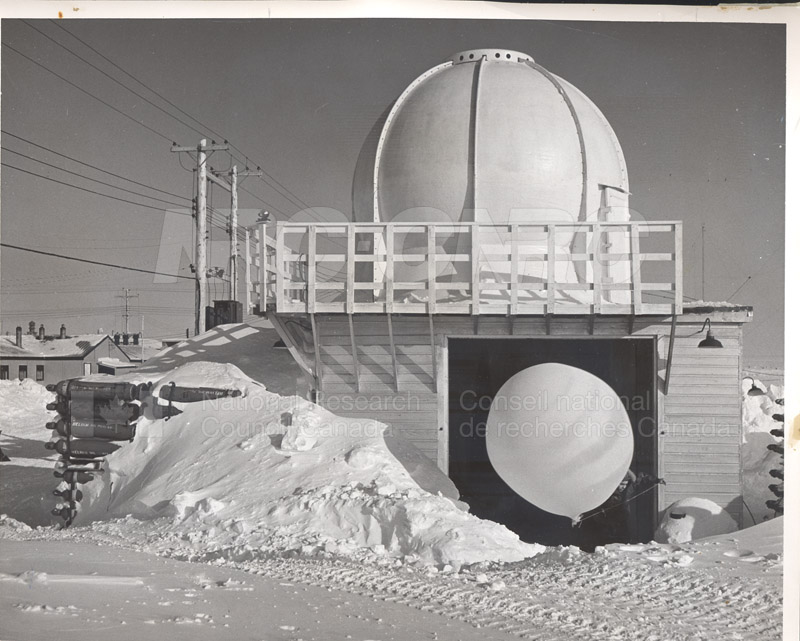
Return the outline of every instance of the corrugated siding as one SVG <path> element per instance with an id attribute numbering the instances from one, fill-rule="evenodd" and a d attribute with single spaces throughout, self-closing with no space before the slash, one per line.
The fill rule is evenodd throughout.
<path id="1" fill-rule="evenodd" d="M 698 349 L 698 342 L 705 336 L 699 333 L 703 319 L 682 317 L 677 327 L 668 396 L 663 394 L 670 326 L 668 319 L 656 321 L 637 317 L 632 328 L 628 318 L 598 318 L 592 326 L 587 318 L 552 318 L 549 329 L 550 336 L 571 336 L 588 341 L 590 328 L 597 337 L 658 336 L 659 418 L 659 472 L 668 484 L 659 488 L 659 511 L 679 499 L 694 496 L 709 498 L 727 509 L 741 524 L 742 516 L 740 464 L 741 420 L 740 378 L 742 327 L 740 323 L 714 321 L 714 335 L 725 345 L 720 349 Z M 427 317 L 394 317 L 393 325 L 400 391 L 396 391 L 387 321 L 386 316 L 354 315 L 354 333 L 358 356 L 359 392 L 356 388 L 349 323 L 345 315 L 318 315 L 317 320 L 321 404 L 335 412 L 347 416 L 377 418 L 404 435 L 441 466 L 446 460 L 447 412 L 437 413 L 438 396 L 436 392 L 429 322 Z M 446 336 L 547 336 L 548 328 L 545 319 L 538 317 L 511 319 L 500 317 L 458 317 L 434 316 L 434 331 L 437 342 Z M 363 408 L 341 409 L 345 404 L 355 405 L 359 399 Z M 401 410 L 390 408 L 399 402 Z"/>

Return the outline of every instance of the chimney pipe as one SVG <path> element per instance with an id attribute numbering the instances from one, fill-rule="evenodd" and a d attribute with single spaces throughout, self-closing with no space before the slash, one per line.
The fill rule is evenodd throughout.
<path id="1" fill-rule="evenodd" d="M 138 333 L 134 333 L 132 336 L 133 345 L 138 345 L 139 343 L 139 335 Z"/>
<path id="2" fill-rule="evenodd" d="M 60 331 L 59 338 L 64 339 L 68 338 L 67 337 L 66 330 L 66 327 L 63 323 L 60 328 Z"/>
<path id="3" fill-rule="evenodd" d="M 18 348 L 22 348 L 22 327 L 17 325 L 16 330 L 15 343 Z"/>
<path id="4" fill-rule="evenodd" d="M 119 333 L 115 333 L 113 339 L 114 337 L 114 341 L 115 345 L 119 345 L 120 343 L 120 335 Z"/>
<path id="5" fill-rule="evenodd" d="M 129 334 L 127 333 L 123 333 L 122 337 L 123 339 L 123 343 L 124 345 L 128 345 L 129 343 Z"/>
<path id="6" fill-rule="evenodd" d="M 45 337 L 45 328 L 43 324 L 40 324 L 40 326 L 38 332 L 38 340 L 43 341 Z"/>
<path id="7" fill-rule="evenodd" d="M 35 336 L 36 334 L 36 328 L 35 323 L 34 321 L 30 321 L 28 325 L 28 334 L 31 335 Z"/>

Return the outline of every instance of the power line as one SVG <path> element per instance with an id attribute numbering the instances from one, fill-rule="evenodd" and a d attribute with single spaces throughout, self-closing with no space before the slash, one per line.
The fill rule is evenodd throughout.
<path id="1" fill-rule="evenodd" d="M 67 47 L 39 29 L 35 27 L 26 20 L 21 20 L 24 24 L 69 53 L 114 82 L 170 117 L 174 119 L 195 132 L 203 136 L 203 132 L 173 115 L 159 105 L 153 102 L 146 97 L 135 91 L 123 83 Z"/>
<path id="2" fill-rule="evenodd" d="M 7 148 L 4 150 L 27 159 L 81 178 L 87 180 L 141 197 L 148 198 L 178 207 L 183 207 L 183 204 L 170 201 L 157 197 L 148 195 L 93 178 L 86 176 L 83 174 L 69 170 L 47 162 L 11 149 Z"/>
<path id="3" fill-rule="evenodd" d="M 120 269 L 145 273 L 153 275 L 159 275 L 190 280 L 194 280 L 194 277 L 167 273 L 111 263 L 86 259 L 43 251 L 11 244 L 0 242 L 0 246 L 27 252 L 79 262 L 93 264 Z"/>
<path id="4" fill-rule="evenodd" d="M 164 101 L 183 115 L 195 122 L 210 133 L 224 140 L 239 154 L 240 160 L 249 165 L 248 156 L 237 146 L 229 142 L 225 136 L 190 114 L 160 93 L 150 87 L 116 63 L 56 21 L 50 21 L 54 25 L 141 86 Z M 294 205 L 298 205 L 304 209 L 312 209 L 303 200 L 269 173 L 262 169 L 267 177 L 275 183 L 273 187 L 263 176 L 259 177 L 261 181 L 288 201 Z M 203 136 L 203 132 L 181 119 L 159 107 L 105 72 L 76 54 L 62 44 L 43 34 L 49 39 L 57 44 L 133 93 L 152 104 L 171 117 Z M 244 190 L 264 204 L 288 218 L 287 214 L 244 188 Z"/>
<path id="5" fill-rule="evenodd" d="M 185 116 L 196 122 L 209 132 L 221 138 L 225 138 L 218 133 L 214 131 L 206 125 L 186 112 L 177 105 L 164 96 L 141 81 L 112 60 L 60 24 L 58 21 L 51 20 L 51 23 L 69 35 L 111 65 L 171 106 Z M 193 130 L 203 135 L 198 130 Z M 173 114 L 172 117 L 178 120 Z"/>
<path id="6" fill-rule="evenodd" d="M 21 141 L 48 152 L 104 173 L 119 179 L 127 181 L 163 194 L 168 195 L 185 200 L 190 201 L 191 199 L 185 196 L 157 188 L 151 186 L 146 184 L 109 171 L 67 155 L 56 151 L 52 149 L 34 142 L 6 130 L 0 130 L 2 134 L 11 136 Z"/>
<path id="7" fill-rule="evenodd" d="M 76 189 L 122 202 L 150 209 L 164 213 L 164 208 L 145 204 L 107 194 L 66 182 L 38 173 L 20 168 L 5 162 L 1 162 L 2 166 L 17 170 L 18 171 Z M 190 213 L 176 211 L 177 214 L 190 216 Z"/>
<path id="8" fill-rule="evenodd" d="M 164 139 L 170 142 L 173 142 L 171 138 L 138 120 L 107 102 L 48 68 L 48 67 L 19 51 L 3 41 L 2 46 L 6 47 L 20 56 L 58 78 L 116 112 L 135 123 Z"/>

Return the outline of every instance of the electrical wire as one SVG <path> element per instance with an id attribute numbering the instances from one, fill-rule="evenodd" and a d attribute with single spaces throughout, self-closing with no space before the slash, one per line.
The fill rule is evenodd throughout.
<path id="1" fill-rule="evenodd" d="M 54 178 L 15 166 L 2 161 L 1 165 L 21 172 L 79 190 L 101 196 L 118 201 L 150 209 L 164 213 L 164 208 L 145 204 L 107 194 L 66 182 L 58 180 Z M 173 213 L 183 215 L 192 215 L 184 212 L 177 211 Z"/>
<path id="2" fill-rule="evenodd" d="M 188 201 L 192 200 L 185 196 L 157 188 L 109 171 L 54 150 L 48 147 L 44 146 L 22 137 L 7 130 L 0 130 L 2 134 L 11 136 L 16 139 L 48 152 L 109 175 L 119 179 L 127 181 L 163 194 Z"/>
<path id="3" fill-rule="evenodd" d="M 181 203 L 177 203 L 163 199 L 159 197 L 148 195 L 93 178 L 84 175 L 58 166 L 27 155 L 9 148 L 5 148 L 4 151 L 12 153 L 27 159 L 64 172 L 96 183 L 138 196 L 158 201 L 178 207 L 184 207 L 185 205 Z"/>
<path id="4" fill-rule="evenodd" d="M 179 119 L 159 105 L 137 92 L 67 47 L 31 24 L 26 20 L 21 20 L 24 24 L 69 53 L 100 73 L 128 91 L 162 112 L 168 116 L 176 120 L 193 131 L 204 136 L 203 132 Z"/>
<path id="5" fill-rule="evenodd" d="M 0 246 L 41 255 L 98 265 L 119 269 L 140 272 L 155 275 L 159 275 L 190 280 L 195 280 L 194 277 L 168 273 L 105 262 L 86 259 L 43 251 L 32 248 L 24 247 L 3 242 L 0 242 Z"/>
<path id="6" fill-rule="evenodd" d="M 174 142 L 170 137 L 138 120 L 88 91 L 52 70 L 45 65 L 37 61 L 16 49 L 7 43 L 3 42 L 2 46 L 7 48 L 37 66 L 60 79 L 69 85 L 87 95 L 121 115 L 171 143 Z"/>
<path id="7" fill-rule="evenodd" d="M 122 67 L 67 29 L 57 21 L 51 21 L 53 25 L 60 29 L 141 86 L 146 89 L 185 116 L 198 124 L 204 129 L 224 141 L 239 154 L 239 159 L 245 163 L 245 167 L 249 167 L 249 158 L 239 147 L 232 143 L 223 135 L 184 110 L 160 93 L 140 80 Z M 266 177 L 273 181 L 274 186 L 269 183 L 263 175 L 259 177 L 262 182 L 294 205 L 298 204 L 303 209 L 312 209 L 306 203 L 263 168 L 259 167 Z M 288 218 L 287 214 L 248 190 L 243 190 L 270 208 Z M 172 114 L 168 114 L 174 119 L 204 136 L 204 134 L 183 120 Z M 125 88 L 134 93 L 131 89 L 123 84 Z M 66 48 L 63 44 L 57 43 L 61 47 Z M 70 50 L 73 55 L 79 56 Z M 118 84 L 122 83 L 115 79 Z M 91 63 L 86 62 L 95 68 Z"/>

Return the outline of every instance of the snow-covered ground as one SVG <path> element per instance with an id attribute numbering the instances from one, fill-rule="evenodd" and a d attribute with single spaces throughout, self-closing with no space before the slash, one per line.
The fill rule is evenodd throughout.
<path id="1" fill-rule="evenodd" d="M 202 361 L 202 356 L 218 362 L 210 336 L 169 351 L 124 379 L 154 381 L 154 393 L 171 382 L 239 389 L 240 397 L 177 406 L 184 412 L 166 421 L 153 419 L 149 408 L 134 441 L 106 459 L 106 474 L 87 485 L 76 525 L 63 531 L 47 526 L 57 480 L 52 475 L 53 456 L 42 445 L 50 437 L 44 405 L 52 396 L 34 382 L 0 381 L 0 444 L 13 460 L 0 466 L 0 529 L 0 600 L 4 614 L 0 622 L 0 638 L 123 638 L 339 639 L 480 638 L 583 639 L 779 639 L 782 562 L 782 518 L 715 538 L 679 544 L 610 545 L 589 555 L 574 548 L 544 548 L 523 543 L 505 527 L 468 515 L 447 478 L 409 445 L 385 440 L 379 422 L 339 418 L 297 397 L 284 396 L 294 374 L 283 371 L 274 391 L 267 371 L 244 373 L 234 366 Z M 217 348 L 233 350 L 230 336 L 239 330 L 230 327 Z"/>

